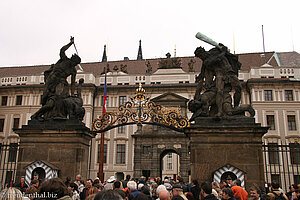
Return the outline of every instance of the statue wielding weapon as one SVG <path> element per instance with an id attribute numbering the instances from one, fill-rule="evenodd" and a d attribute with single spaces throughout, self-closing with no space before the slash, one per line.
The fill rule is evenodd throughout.
<path id="1" fill-rule="evenodd" d="M 210 38 L 203 34 L 199 32 L 198 32 L 195 37 L 198 39 L 207 43 L 220 49 L 221 49 L 225 47 L 227 52 L 230 53 L 230 50 L 222 44 L 216 42 Z"/>
<path id="2" fill-rule="evenodd" d="M 77 54 L 79 56 L 75 43 L 74 41 L 73 43 L 74 47 Z M 82 70 L 83 72 L 83 69 L 79 63 L 78 65 L 81 71 Z M 72 39 L 72 36 L 71 37 Z"/>
<path id="3" fill-rule="evenodd" d="M 198 32 L 195 37 L 200 40 L 205 42 L 216 47 L 221 48 L 221 45 L 220 47 L 219 43 L 216 42 L 210 38 L 203 34 L 199 32 Z"/>

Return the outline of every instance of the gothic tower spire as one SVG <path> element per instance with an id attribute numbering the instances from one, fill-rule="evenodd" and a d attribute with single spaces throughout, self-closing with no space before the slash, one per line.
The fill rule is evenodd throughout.
<path id="1" fill-rule="evenodd" d="M 104 49 L 102 58 L 102 62 L 107 62 L 106 48 L 106 45 L 104 45 Z"/>
<path id="2" fill-rule="evenodd" d="M 142 60 L 143 58 L 142 53 L 141 40 L 139 40 L 139 47 L 138 51 L 137 60 Z"/>

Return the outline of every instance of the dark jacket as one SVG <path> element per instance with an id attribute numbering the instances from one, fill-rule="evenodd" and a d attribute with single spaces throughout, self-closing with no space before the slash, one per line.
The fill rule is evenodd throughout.
<path id="1" fill-rule="evenodd" d="M 88 193 L 89 189 L 88 188 L 84 188 L 82 192 L 80 194 L 80 200 L 85 200 L 86 198 L 89 194 Z"/>
<path id="2" fill-rule="evenodd" d="M 29 187 L 28 186 L 25 182 L 22 186 L 21 183 L 19 183 L 14 186 L 19 189 L 22 193 L 26 191 L 25 190 Z"/>
<path id="3" fill-rule="evenodd" d="M 195 185 L 191 187 L 191 193 L 193 194 L 194 198 L 194 199 L 198 200 L 199 199 L 200 191 L 201 193 L 201 188 L 198 186 Z"/>
<path id="4" fill-rule="evenodd" d="M 136 190 L 132 191 L 130 193 L 133 197 L 134 199 L 138 194 L 142 193 L 140 191 Z"/>
<path id="5" fill-rule="evenodd" d="M 204 197 L 204 199 L 202 200 L 219 200 L 212 194 L 207 195 L 209 196 Z"/>

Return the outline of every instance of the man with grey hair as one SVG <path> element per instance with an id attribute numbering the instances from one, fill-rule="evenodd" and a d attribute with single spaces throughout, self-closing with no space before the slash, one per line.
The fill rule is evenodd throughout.
<path id="1" fill-rule="evenodd" d="M 128 181 L 127 186 L 129 191 L 129 195 L 130 193 L 133 197 L 134 199 L 138 194 L 142 193 L 141 192 L 137 190 L 137 183 L 133 181 Z"/>
<path id="2" fill-rule="evenodd" d="M 163 185 L 159 185 L 156 190 L 157 197 L 158 195 L 159 197 L 159 193 L 163 190 L 166 190 L 166 187 Z"/>
<path id="3" fill-rule="evenodd" d="M 81 182 L 82 176 L 79 174 L 77 174 L 75 178 L 74 184 L 75 183 L 78 187 L 80 185 L 79 182 L 80 180 Z"/>

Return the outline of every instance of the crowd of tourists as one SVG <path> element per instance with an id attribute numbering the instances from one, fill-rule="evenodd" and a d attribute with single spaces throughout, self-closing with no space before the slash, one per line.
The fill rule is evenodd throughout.
<path id="1" fill-rule="evenodd" d="M 69 177 L 64 181 L 58 177 L 43 181 L 39 180 L 38 175 L 35 175 L 29 186 L 26 185 L 24 176 L 21 178 L 20 182 L 9 188 L 2 190 L 0 194 L 0 200 L 12 200 L 16 199 L 35 200 L 44 199 L 75 200 L 245 200 L 249 199 L 254 200 L 300 200 L 300 185 L 292 184 L 287 192 L 282 191 L 279 184 L 275 182 L 270 183 L 270 187 L 264 188 L 253 185 L 247 192 L 241 185 L 241 181 L 238 179 L 233 180 L 229 177 L 225 180 L 218 183 L 214 182 L 210 183 L 206 182 L 199 184 L 197 180 L 194 180 L 190 183 L 185 183 L 180 176 L 175 180 L 165 177 L 162 181 L 159 177 L 146 180 L 143 176 L 137 179 L 132 178 L 128 174 L 125 180 L 118 181 L 113 175 L 103 183 L 98 178 L 94 180 L 88 179 L 83 181 L 81 175 L 77 175 L 73 181 Z"/>

